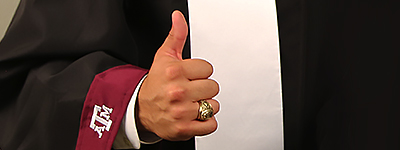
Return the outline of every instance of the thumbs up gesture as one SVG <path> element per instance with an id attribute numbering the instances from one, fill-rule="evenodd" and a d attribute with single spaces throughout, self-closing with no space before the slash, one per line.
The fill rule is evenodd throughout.
<path id="1" fill-rule="evenodd" d="M 219 103 L 211 98 L 218 94 L 219 90 L 219 86 L 217 82 L 208 78 L 213 72 L 213 66 L 206 61 L 198 59 L 182 59 L 182 50 L 185 43 L 188 32 L 188 28 L 184 17 L 178 10 L 172 13 L 172 29 L 163 44 L 156 53 L 153 64 L 146 79 L 144 81 L 138 95 L 137 118 L 137 124 L 145 130 L 155 133 L 161 138 L 173 141 L 178 141 L 187 140 L 198 135 L 206 135 L 214 132 L 217 128 L 217 122 L 214 117 L 204 121 L 197 120 L 199 109 L 199 100 L 205 100 L 211 104 L 216 114 L 219 110 Z"/>

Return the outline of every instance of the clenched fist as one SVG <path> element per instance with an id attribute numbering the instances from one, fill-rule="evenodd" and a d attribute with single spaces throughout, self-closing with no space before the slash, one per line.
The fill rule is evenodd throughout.
<path id="1" fill-rule="evenodd" d="M 203 99 L 208 101 L 214 109 L 214 113 L 219 112 L 219 103 L 211 98 L 217 95 L 219 91 L 219 87 L 218 83 L 208 78 L 213 72 L 213 68 L 211 64 L 203 60 L 197 59 L 182 59 L 182 50 L 187 37 L 188 29 L 184 16 L 179 11 L 175 11 L 172 15 L 172 28 L 168 36 L 156 54 L 151 68 L 147 77 L 144 81 L 138 95 L 138 124 L 143 126 L 145 130 L 152 132 L 164 139 L 174 141 L 178 141 L 187 140 L 198 135 L 206 135 L 214 132 L 217 128 L 217 120 L 213 117 L 205 121 L 196 120 L 198 115 L 199 107 L 198 101 Z"/>

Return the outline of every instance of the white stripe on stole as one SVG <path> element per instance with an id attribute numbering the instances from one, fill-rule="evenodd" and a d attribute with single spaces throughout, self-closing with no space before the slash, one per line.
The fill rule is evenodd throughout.
<path id="1" fill-rule="evenodd" d="M 276 9 L 274 0 L 189 0 L 189 13 L 190 21 L 192 54 L 193 58 L 202 58 L 208 60 L 213 64 L 215 72 L 212 78 L 216 79 L 220 84 L 221 89 L 220 94 L 215 98 L 221 102 L 221 111 L 216 115 L 219 125 L 217 131 L 209 136 L 201 137 L 197 137 L 196 142 L 197 150 L 283 150 L 283 129 L 280 63 Z"/>

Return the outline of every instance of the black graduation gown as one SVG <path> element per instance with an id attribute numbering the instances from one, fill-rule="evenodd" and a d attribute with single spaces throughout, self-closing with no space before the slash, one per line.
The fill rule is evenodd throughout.
<path id="1" fill-rule="evenodd" d="M 277 5 L 281 54 L 284 113 L 284 136 L 286 150 L 323 150 L 400 149 L 400 123 L 399 119 L 400 111 L 400 79 L 400 61 L 399 30 L 400 24 L 397 20 L 400 12 L 394 1 L 372 1 L 330 0 L 321 1 L 313 0 L 277 0 Z"/>
<path id="2" fill-rule="evenodd" d="M 74 149 L 77 141 L 81 113 L 86 94 L 95 75 L 112 67 L 127 64 L 131 64 L 148 69 L 151 65 L 154 54 L 168 34 L 171 25 L 170 16 L 173 10 L 178 9 L 187 15 L 187 2 L 183 0 L 145 0 L 141 1 L 107 0 L 84 1 L 78 0 L 59 1 L 43 0 L 22 0 L 11 24 L 4 38 L 0 44 L 0 93 L 1 97 L 0 116 L 1 120 L 0 127 L 0 146 L 2 150 L 25 149 Z M 163 141 L 154 145 L 142 145 L 142 149 L 194 149 L 194 139 L 184 142 L 173 142 Z M 185 48 L 184 57 L 189 58 L 188 43 Z"/>
<path id="3" fill-rule="evenodd" d="M 399 113 L 399 68 L 399 48 L 397 44 L 399 32 L 397 18 L 400 14 L 393 1 L 365 1 L 361 2 L 337 0 L 320 1 L 310 0 L 277 0 L 281 54 L 284 114 L 285 150 L 308 150 L 319 149 L 323 150 L 352 149 L 400 149 Z M 128 63 L 134 64 L 145 68 L 149 67 L 155 50 L 160 46 L 169 29 L 169 15 L 176 4 L 163 1 L 133 1 L 101 2 L 65 1 L 59 9 L 47 8 L 46 16 L 51 19 L 42 18 L 44 13 L 26 6 L 39 6 L 45 8 L 41 1 L 23 1 L 19 7 L 28 12 L 18 12 L 6 36 L 0 45 L 0 81 L 2 101 L 0 114 L 3 121 L 0 125 L 0 148 L 7 149 L 73 149 L 76 140 L 82 101 L 68 103 L 62 107 L 56 106 L 50 102 L 52 96 L 37 95 L 37 99 L 46 103 L 41 103 L 25 98 L 24 90 L 25 86 L 32 86 L 31 81 L 40 68 L 53 74 L 71 65 L 72 71 L 61 73 L 57 84 L 76 94 L 69 95 L 65 98 L 75 100 L 85 94 L 95 74 L 113 66 Z M 48 92 L 43 90 L 45 85 L 36 85 L 34 93 Z M 73 28 L 86 33 L 78 36 L 66 28 Z M 92 24 L 83 29 L 80 23 L 87 21 Z M 97 51 L 104 51 L 94 57 L 86 57 Z M 62 116 L 63 118 L 48 117 L 49 108 L 54 116 Z M 99 26 L 100 23 L 111 24 L 119 27 Z M 178 7 L 186 13 L 186 4 Z M 72 76 L 79 71 L 79 77 Z M 47 26 L 55 22 L 57 26 Z M 94 68 L 88 72 L 86 68 Z M 124 21 L 129 22 L 126 27 Z M 44 137 L 47 133 L 51 137 Z M 83 67 L 85 63 L 88 67 Z"/>

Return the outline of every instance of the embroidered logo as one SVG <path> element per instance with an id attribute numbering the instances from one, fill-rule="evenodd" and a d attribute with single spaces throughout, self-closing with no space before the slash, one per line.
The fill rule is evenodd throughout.
<path id="1" fill-rule="evenodd" d="M 112 124 L 112 120 L 110 118 L 110 114 L 112 113 L 113 109 L 108 107 L 104 105 L 101 107 L 97 105 L 94 106 L 93 114 L 91 119 L 90 128 L 91 128 L 96 132 L 98 133 L 100 139 L 102 137 L 104 130 L 109 131 Z M 97 125 L 101 124 L 100 125 L 100 126 Z M 95 123 L 98 122 L 97 124 Z M 102 125 L 104 126 L 101 126 Z"/>

